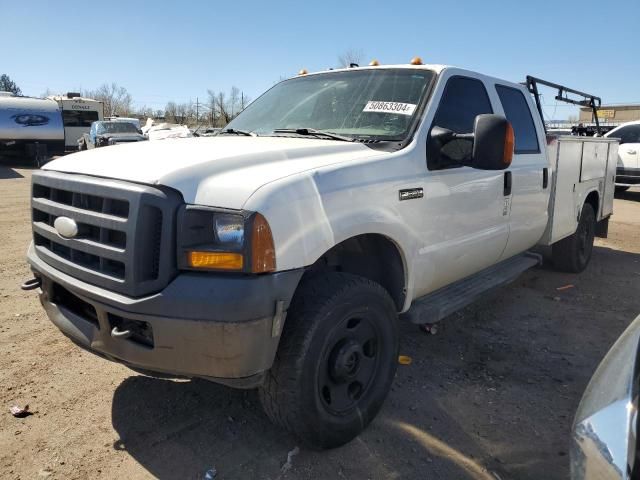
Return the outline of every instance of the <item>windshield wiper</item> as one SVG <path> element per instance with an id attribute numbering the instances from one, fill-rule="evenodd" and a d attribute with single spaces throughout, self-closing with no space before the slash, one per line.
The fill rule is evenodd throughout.
<path id="1" fill-rule="evenodd" d="M 279 129 L 274 129 L 272 133 L 293 133 L 301 135 L 318 137 L 320 138 L 324 137 L 325 138 L 342 141 L 353 142 L 356 140 L 350 137 L 343 136 L 336 134 L 324 131 L 311 128 L 301 128 L 291 129 L 281 128 Z"/>
<path id="2" fill-rule="evenodd" d="M 254 137 L 258 135 L 254 133 L 254 132 L 229 128 L 230 129 L 226 129 L 219 132 L 218 135 L 227 134 L 234 134 L 239 135 L 250 136 Z"/>

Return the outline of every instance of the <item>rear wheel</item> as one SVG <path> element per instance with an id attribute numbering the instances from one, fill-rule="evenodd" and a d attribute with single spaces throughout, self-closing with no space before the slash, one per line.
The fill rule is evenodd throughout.
<path id="1" fill-rule="evenodd" d="M 322 273 L 305 278 L 296 293 L 288 312 L 283 334 L 274 364 L 260 390 L 260 397 L 265 411 L 272 421 L 299 437 L 304 443 L 315 448 L 332 448 L 345 444 L 359 434 L 377 414 L 387 395 L 397 367 L 398 347 L 397 315 L 395 305 L 386 291 L 376 283 L 361 277 L 339 273 Z"/>
<path id="2" fill-rule="evenodd" d="M 590 204 L 585 203 L 582 209 L 576 232 L 572 235 L 557 242 L 552 248 L 553 261 L 557 269 L 568 272 L 577 273 L 582 272 L 589 263 L 592 253 L 595 234 L 596 222 L 594 210 Z"/>

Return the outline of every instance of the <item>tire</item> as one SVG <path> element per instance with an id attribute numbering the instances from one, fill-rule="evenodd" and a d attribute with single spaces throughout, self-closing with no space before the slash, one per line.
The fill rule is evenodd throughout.
<path id="1" fill-rule="evenodd" d="M 576 232 L 570 236 L 561 240 L 552 246 L 553 261 L 556 268 L 562 271 L 576 273 L 582 272 L 587 266 L 591 258 L 595 234 L 596 222 L 594 210 L 590 204 L 585 203 L 582 209 Z"/>
<path id="2" fill-rule="evenodd" d="M 292 433 L 308 446 L 318 449 L 334 448 L 349 442 L 365 429 L 379 411 L 389 391 L 397 368 L 398 348 L 398 331 L 396 307 L 386 290 L 378 284 L 362 277 L 339 273 L 321 273 L 304 278 L 291 303 L 275 361 L 259 393 L 262 405 L 268 417 L 276 424 Z"/>
<path id="3" fill-rule="evenodd" d="M 627 186 L 615 186 L 615 193 L 622 193 L 627 191 L 631 187 Z"/>

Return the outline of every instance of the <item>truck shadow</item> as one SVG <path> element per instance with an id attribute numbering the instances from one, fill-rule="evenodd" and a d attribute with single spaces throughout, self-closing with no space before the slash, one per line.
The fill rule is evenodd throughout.
<path id="1" fill-rule="evenodd" d="M 615 194 L 615 198 L 618 199 L 630 200 L 633 201 L 640 202 L 640 189 L 638 188 L 633 188 L 624 192 L 620 192 Z"/>
<path id="2" fill-rule="evenodd" d="M 231 389 L 204 381 L 175 381 L 138 376 L 128 377 L 115 391 L 112 407 L 112 423 L 119 437 L 113 448 L 127 452 L 156 478 L 203 478 L 207 469 L 216 468 L 219 478 L 468 478 L 488 480 L 498 478 L 552 479 L 569 478 L 568 452 L 572 419 L 587 382 L 604 354 L 640 310 L 640 254 L 596 246 L 591 266 L 580 276 L 533 268 L 511 285 L 499 289 L 473 305 L 445 319 L 436 335 L 427 335 L 408 323 L 402 324 L 401 353 L 414 359 L 410 366 L 399 366 L 393 388 L 380 414 L 362 435 L 344 447 L 319 453 L 300 446 L 298 440 L 271 424 L 262 412 L 256 393 Z M 301 447 L 286 475 L 281 471 L 289 453 L 297 446 Z"/>
<path id="3" fill-rule="evenodd" d="M 23 175 L 22 175 L 14 169 L 10 167 L 4 165 L 0 165 L 0 180 L 7 179 L 23 178 Z"/>
<path id="4" fill-rule="evenodd" d="M 113 401 L 112 422 L 121 439 L 114 443 L 114 449 L 126 451 L 155 477 L 165 479 L 203 478 L 207 470 L 215 468 L 219 479 L 274 479 L 285 477 L 283 468 L 288 453 L 298 446 L 302 449 L 292 460 L 293 467 L 285 478 L 374 478 L 422 478 L 435 470 L 445 472 L 445 478 L 494 480 L 483 464 L 469 456 L 470 451 L 481 457 L 481 450 L 456 421 L 441 408 L 436 400 L 425 396 L 424 401 L 430 404 L 427 417 L 417 421 L 414 408 L 386 408 L 361 436 L 346 446 L 330 451 L 320 452 L 304 448 L 297 439 L 271 424 L 262 412 L 256 392 L 237 391 L 205 381 L 178 382 L 141 376 L 127 378 L 116 390 Z M 465 455 L 439 440 L 439 435 L 455 440 L 456 444 L 464 445 Z M 492 471 L 503 473 L 501 466 L 493 459 L 488 459 Z M 432 425 L 440 419 L 442 426 Z"/>

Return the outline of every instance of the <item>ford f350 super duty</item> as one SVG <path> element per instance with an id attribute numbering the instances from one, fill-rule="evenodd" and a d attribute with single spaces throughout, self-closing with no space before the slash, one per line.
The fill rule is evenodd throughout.
<path id="1" fill-rule="evenodd" d="M 50 320 L 78 346 L 139 371 L 182 377 L 199 377 L 241 388 L 258 388 L 267 416 L 312 446 L 328 449 L 353 439 L 374 418 L 389 391 L 398 360 L 398 321 L 432 324 L 542 260 L 531 248 L 550 244 L 557 268 L 579 273 L 590 261 L 594 235 L 604 235 L 612 211 L 617 139 L 576 137 L 548 138 L 530 91 L 524 86 L 466 70 L 414 62 L 408 65 L 373 66 L 304 74 L 278 83 L 255 101 L 215 137 L 145 142 L 77 153 L 53 161 L 32 175 L 32 241 L 27 256 L 34 275 L 22 288 L 36 290 Z"/>

